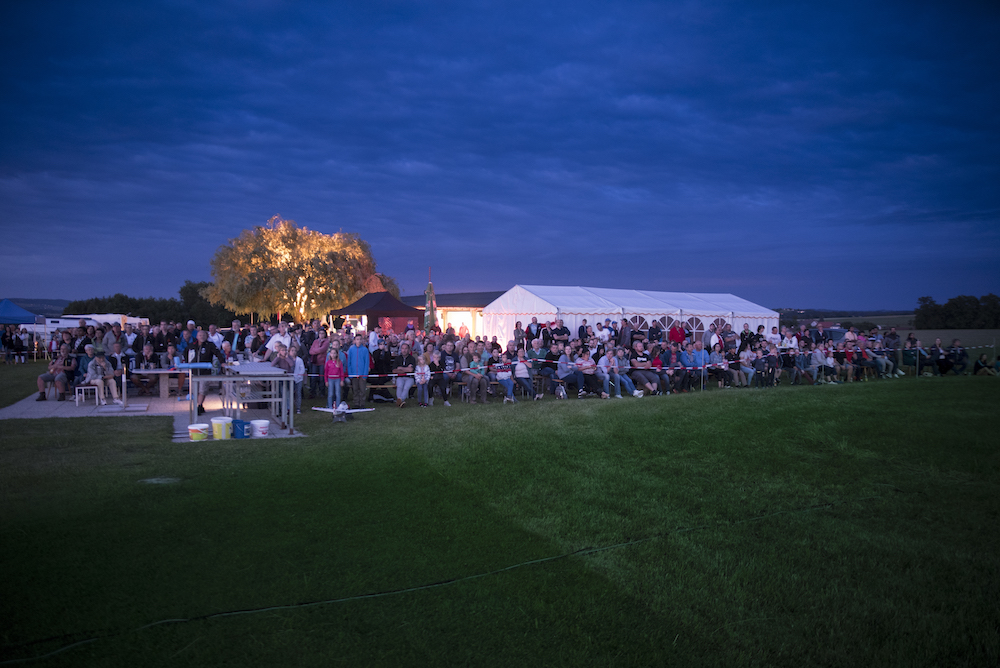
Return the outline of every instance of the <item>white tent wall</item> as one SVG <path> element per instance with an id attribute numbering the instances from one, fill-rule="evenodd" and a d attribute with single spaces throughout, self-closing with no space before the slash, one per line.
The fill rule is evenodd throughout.
<path id="1" fill-rule="evenodd" d="M 628 320 L 644 331 L 654 319 L 666 328 L 679 319 L 700 335 L 713 322 L 719 325 L 729 323 L 735 331 L 740 331 L 746 322 L 754 331 L 758 325 L 764 325 L 767 330 L 779 324 L 779 313 L 732 295 L 723 293 L 679 293 L 562 286 L 523 286 L 517 285 L 483 309 L 483 332 L 488 336 L 495 336 L 502 342 L 512 339 L 515 322 L 520 320 L 525 328 L 533 316 L 544 322 L 562 318 L 574 337 L 584 318 L 591 326 L 608 318 L 614 321 Z"/>

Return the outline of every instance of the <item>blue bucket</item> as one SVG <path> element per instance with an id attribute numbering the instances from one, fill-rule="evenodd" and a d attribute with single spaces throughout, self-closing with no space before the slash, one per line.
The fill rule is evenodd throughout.
<path id="1" fill-rule="evenodd" d="M 232 437 L 238 439 L 251 438 L 252 432 L 251 423 L 247 421 L 233 419 L 232 424 Z"/>

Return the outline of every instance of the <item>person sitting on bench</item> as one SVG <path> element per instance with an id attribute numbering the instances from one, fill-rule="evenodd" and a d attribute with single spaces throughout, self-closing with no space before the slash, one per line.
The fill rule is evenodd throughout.
<path id="1" fill-rule="evenodd" d="M 58 401 L 65 401 L 65 395 L 69 387 L 69 380 L 75 373 L 77 365 L 77 359 L 70 354 L 71 347 L 65 343 L 60 346 L 58 355 L 49 363 L 47 373 L 39 375 L 37 381 L 39 392 L 38 401 L 46 401 L 45 384 L 53 381 L 58 392 Z"/>
<path id="2" fill-rule="evenodd" d="M 103 406 L 107 404 L 105 397 L 105 388 L 109 388 L 115 404 L 122 405 L 118 395 L 117 378 L 111 365 L 106 358 L 104 351 L 98 351 L 93 360 L 88 364 L 87 372 L 82 385 L 92 385 L 96 387 L 99 403 Z"/>

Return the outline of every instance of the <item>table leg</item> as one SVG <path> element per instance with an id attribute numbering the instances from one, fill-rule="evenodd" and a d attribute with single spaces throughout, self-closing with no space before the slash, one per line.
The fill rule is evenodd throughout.
<path id="1" fill-rule="evenodd" d="M 169 399 L 169 384 L 170 374 L 162 374 L 158 376 L 159 380 L 158 384 L 159 386 L 159 394 L 161 399 Z"/>

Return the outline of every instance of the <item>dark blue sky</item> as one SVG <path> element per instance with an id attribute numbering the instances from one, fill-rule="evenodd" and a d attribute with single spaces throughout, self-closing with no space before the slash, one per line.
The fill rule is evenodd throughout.
<path id="1" fill-rule="evenodd" d="M 422 292 L 430 264 L 438 291 L 504 290 L 517 282 L 733 293 L 771 307 L 913 308 L 918 296 L 1000 293 L 1000 86 L 1000 11 L 996 3 L 858 3 L 468 2 L 39 2 L 5 3 L 0 28 L 0 201 L 3 205 L 3 296 L 74 299 L 113 294 L 173 296 L 185 279 L 210 280 L 209 259 L 230 237 L 277 214 L 315 230 L 357 232 L 371 243 L 381 271 L 396 277 L 405 295 Z"/>

